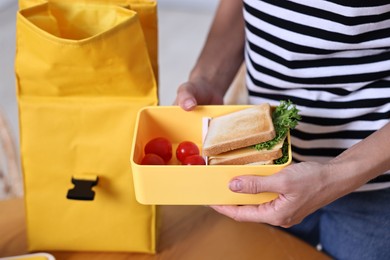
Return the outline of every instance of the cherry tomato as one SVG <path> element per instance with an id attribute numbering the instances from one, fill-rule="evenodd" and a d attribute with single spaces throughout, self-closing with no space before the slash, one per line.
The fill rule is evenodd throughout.
<path id="1" fill-rule="evenodd" d="M 151 153 L 149 153 L 144 156 L 141 162 L 141 165 L 165 165 L 165 161 L 158 155 Z"/>
<path id="2" fill-rule="evenodd" d="M 205 165 L 205 161 L 203 157 L 199 155 L 192 155 L 185 157 L 182 163 L 182 165 Z"/>
<path id="3" fill-rule="evenodd" d="M 151 140 L 145 145 L 144 150 L 145 154 L 153 153 L 154 154 L 158 155 L 166 162 L 168 162 L 172 157 L 172 143 L 167 139 L 163 137 L 158 137 Z"/>
<path id="4" fill-rule="evenodd" d="M 183 162 L 186 157 L 193 155 L 199 155 L 200 152 L 198 146 L 194 143 L 190 141 L 182 141 L 178 146 L 176 150 L 176 155 L 177 159 L 181 162 Z"/>

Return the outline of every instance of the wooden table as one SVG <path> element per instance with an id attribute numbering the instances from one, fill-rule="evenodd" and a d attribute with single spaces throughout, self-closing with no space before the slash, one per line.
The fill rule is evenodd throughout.
<path id="1" fill-rule="evenodd" d="M 313 259 L 320 260 L 329 258 L 308 245 L 276 228 L 264 224 L 248 223 L 239 223 L 217 213 L 208 207 L 200 206 L 162 206 L 162 223 L 160 239 L 158 245 L 158 253 L 154 255 L 134 253 L 76 252 L 48 252 L 58 259 L 65 259 L 69 260 L 78 259 L 142 259 L 146 260 L 153 259 L 185 260 L 230 259 L 243 259 L 247 260 L 256 259 Z M 12 199 L 10 200 L 0 201 L 0 257 L 27 254 L 26 231 L 23 199 Z"/>

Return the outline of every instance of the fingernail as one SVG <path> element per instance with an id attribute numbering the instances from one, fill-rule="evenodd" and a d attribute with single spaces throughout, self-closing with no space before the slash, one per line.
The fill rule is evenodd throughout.
<path id="1" fill-rule="evenodd" d="M 241 191 L 242 189 L 242 181 L 237 179 L 233 180 L 229 183 L 229 188 L 233 191 Z"/>
<path id="2" fill-rule="evenodd" d="M 193 108 L 196 104 L 194 100 L 190 99 L 188 99 L 184 101 L 184 105 L 183 103 L 185 109 L 189 109 Z"/>

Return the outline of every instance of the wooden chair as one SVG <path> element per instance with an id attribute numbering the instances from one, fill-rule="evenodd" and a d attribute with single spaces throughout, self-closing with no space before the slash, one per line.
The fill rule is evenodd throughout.
<path id="1" fill-rule="evenodd" d="M 19 197 L 23 196 L 22 180 L 19 168 L 18 158 L 17 154 L 14 140 L 12 136 L 10 128 L 4 114 L 0 110 L 0 199 Z"/>

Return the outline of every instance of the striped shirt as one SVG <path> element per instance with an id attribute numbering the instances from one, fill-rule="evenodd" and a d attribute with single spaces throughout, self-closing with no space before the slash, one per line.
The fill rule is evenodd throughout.
<path id="1" fill-rule="evenodd" d="M 314 161 L 323 162 L 329 160 L 363 139 L 389 122 L 390 112 L 390 1 L 380 0 L 360 1 L 346 0 L 244 0 L 244 16 L 246 27 L 246 39 L 245 54 L 247 70 L 246 82 L 249 92 L 250 103 L 255 104 L 266 102 L 277 106 L 280 100 L 290 100 L 297 105 L 302 117 L 300 124 L 291 133 L 293 157 L 297 161 Z M 370 190 L 390 187 L 390 172 L 386 172 L 359 189 Z"/>

